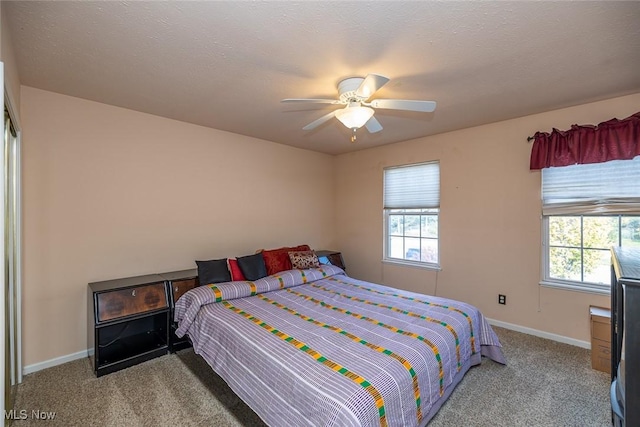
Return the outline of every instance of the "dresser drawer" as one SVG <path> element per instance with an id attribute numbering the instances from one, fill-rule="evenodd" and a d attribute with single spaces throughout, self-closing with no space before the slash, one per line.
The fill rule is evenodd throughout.
<path id="1" fill-rule="evenodd" d="M 97 321 L 102 322 L 128 316 L 147 312 L 168 307 L 167 303 L 165 282 L 105 292 L 96 295 L 97 303 Z"/>
<path id="2" fill-rule="evenodd" d="M 171 287 L 172 301 L 175 303 L 183 294 L 197 286 L 197 278 L 191 278 L 193 279 L 180 280 L 171 282 Z"/>

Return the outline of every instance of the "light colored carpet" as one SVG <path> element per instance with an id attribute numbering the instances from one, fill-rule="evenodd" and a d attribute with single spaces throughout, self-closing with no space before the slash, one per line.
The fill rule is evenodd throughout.
<path id="1" fill-rule="evenodd" d="M 259 426 L 265 425 L 192 350 L 186 350 L 175 354 L 164 356 L 124 370 L 98 378 L 93 375 L 88 359 L 79 360 L 28 375 L 18 387 L 15 409 L 28 411 L 27 420 L 14 421 L 14 426 L 149 426 L 214 426 L 218 427 Z M 456 426 L 610 426 L 608 393 L 609 375 L 590 369 L 590 351 L 500 328 L 494 328 L 502 341 L 508 365 L 504 367 L 485 358 L 479 367 L 472 368 L 430 424 L 429 427 Z M 53 411 L 57 413 L 53 421 L 36 420 L 30 417 L 32 410 Z"/>

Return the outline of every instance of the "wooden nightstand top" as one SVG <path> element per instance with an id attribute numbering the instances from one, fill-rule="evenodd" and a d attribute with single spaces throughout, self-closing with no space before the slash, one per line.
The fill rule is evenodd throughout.
<path id="1" fill-rule="evenodd" d="M 125 288 L 143 285 L 166 281 L 163 277 L 157 274 L 151 274 L 149 275 L 145 275 L 125 278 L 89 283 L 88 285 L 93 292 L 100 292 L 123 288 Z"/>

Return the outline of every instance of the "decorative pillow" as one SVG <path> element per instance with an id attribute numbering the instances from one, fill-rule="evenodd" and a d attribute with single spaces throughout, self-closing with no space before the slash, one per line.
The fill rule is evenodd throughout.
<path id="1" fill-rule="evenodd" d="M 293 269 L 300 269 L 319 268 L 319 261 L 314 251 L 293 251 L 288 253 Z"/>
<path id="2" fill-rule="evenodd" d="M 261 253 L 256 254 L 242 257 L 238 257 L 237 260 L 238 265 L 242 273 L 246 279 L 251 281 L 259 279 L 268 276 L 267 271 L 264 260 Z"/>
<path id="3" fill-rule="evenodd" d="M 199 283 L 202 285 L 207 285 L 213 283 L 229 282 L 232 279 L 227 266 L 227 258 L 222 259 L 203 261 L 195 261 L 197 265 Z"/>
<path id="4" fill-rule="evenodd" d="M 305 251 L 309 251 L 310 248 L 307 244 L 294 247 L 285 247 L 269 250 L 263 250 L 261 253 L 265 263 L 268 275 L 272 275 L 279 272 L 292 269 L 291 262 L 288 253 L 290 252 Z"/>
<path id="5" fill-rule="evenodd" d="M 231 274 L 231 280 L 236 281 L 241 281 L 246 280 L 245 276 L 243 275 L 241 270 L 236 259 L 229 258 L 228 261 L 229 270 Z"/>

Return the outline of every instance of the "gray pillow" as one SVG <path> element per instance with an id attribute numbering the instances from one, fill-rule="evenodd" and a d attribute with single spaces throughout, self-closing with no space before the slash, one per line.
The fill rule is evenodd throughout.
<path id="1" fill-rule="evenodd" d="M 251 281 L 259 279 L 267 276 L 267 271 L 265 263 L 263 257 L 261 253 L 256 254 L 237 258 L 238 265 L 246 279 Z"/>
<path id="2" fill-rule="evenodd" d="M 197 265 L 199 282 L 202 285 L 206 285 L 214 283 L 218 283 L 231 281 L 231 276 L 227 266 L 227 258 L 222 259 L 202 261 L 195 261 Z"/>

